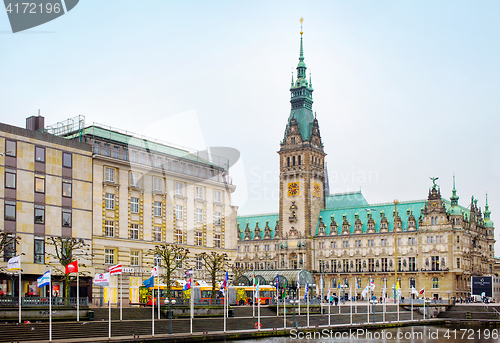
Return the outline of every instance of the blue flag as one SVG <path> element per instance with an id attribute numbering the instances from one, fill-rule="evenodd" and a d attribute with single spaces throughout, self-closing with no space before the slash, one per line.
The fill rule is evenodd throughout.
<path id="1" fill-rule="evenodd" d="M 304 300 L 305 299 L 307 299 L 309 290 L 309 283 L 306 283 L 306 287 Z"/>
<path id="2" fill-rule="evenodd" d="M 154 276 L 152 276 L 149 278 L 144 281 L 143 280 L 143 285 L 148 288 L 153 287 L 154 285 Z"/>
<path id="3" fill-rule="evenodd" d="M 47 270 L 42 276 L 37 279 L 37 284 L 39 288 L 43 287 L 44 286 L 48 286 L 50 283 L 51 275 L 50 270 Z"/>
<path id="4" fill-rule="evenodd" d="M 277 274 L 276 281 L 276 289 L 278 292 L 279 286 L 279 274 Z"/>

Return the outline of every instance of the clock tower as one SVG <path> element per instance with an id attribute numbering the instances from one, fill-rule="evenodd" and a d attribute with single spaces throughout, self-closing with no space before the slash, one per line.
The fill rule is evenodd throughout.
<path id="1" fill-rule="evenodd" d="M 325 155 L 321 139 L 318 122 L 312 108 L 313 101 L 312 96 L 313 91 L 311 77 L 307 80 L 306 68 L 303 52 L 303 33 L 301 29 L 299 62 L 297 66 L 297 76 L 295 82 L 292 75 L 291 91 L 291 110 L 286 127 L 283 140 L 280 144 L 280 149 L 278 153 L 280 157 L 280 183 L 279 238 L 281 239 L 280 268 L 313 270 L 312 251 L 313 247 L 312 238 L 315 234 L 320 212 L 325 207 L 325 173 Z"/>

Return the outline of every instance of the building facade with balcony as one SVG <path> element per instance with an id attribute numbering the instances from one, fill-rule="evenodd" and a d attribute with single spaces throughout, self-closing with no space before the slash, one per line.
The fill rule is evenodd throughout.
<path id="1" fill-rule="evenodd" d="M 318 120 L 312 110 L 312 78 L 307 79 L 301 31 L 299 62 L 297 68 L 297 79 L 291 85 L 291 110 L 280 146 L 279 212 L 267 214 L 238 217 L 238 251 L 237 264 L 244 269 L 263 270 L 306 269 L 312 272 L 320 292 L 323 284 L 325 296 L 328 288 L 333 288 L 338 294 L 344 286 L 351 285 L 353 294 L 359 294 L 372 280 L 376 286 L 374 296 L 393 295 L 397 279 L 403 297 L 409 297 L 411 288 L 424 289 L 427 297 L 447 298 L 452 297 L 466 297 L 470 292 L 470 277 L 474 275 L 492 275 L 494 264 L 494 227 L 487 202 L 483 214 L 474 196 L 467 208 L 459 205 L 453 179 L 453 191 L 449 200 L 443 198 L 435 178 L 426 199 L 414 201 L 403 201 L 397 204 L 369 204 L 360 192 L 340 194 L 329 194 L 328 178 L 324 159 L 326 155 L 321 138 Z"/>

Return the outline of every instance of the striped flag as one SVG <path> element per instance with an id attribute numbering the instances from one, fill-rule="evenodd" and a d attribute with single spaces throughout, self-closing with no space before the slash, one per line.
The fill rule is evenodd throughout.
<path id="1" fill-rule="evenodd" d="M 122 265 L 120 264 L 119 264 L 109 267 L 109 272 L 111 275 L 114 274 L 122 274 Z"/>
<path id="2" fill-rule="evenodd" d="M 301 288 L 300 287 L 300 274 L 298 274 L 297 279 L 297 289 Z"/>
<path id="3" fill-rule="evenodd" d="M 309 290 L 309 285 L 307 282 L 305 291 L 305 295 L 304 299 L 307 299 Z"/>
<path id="4" fill-rule="evenodd" d="M 49 285 L 51 277 L 50 269 L 49 271 L 48 269 L 42 276 L 37 279 L 37 284 L 39 288 L 43 287 L 44 286 Z"/>

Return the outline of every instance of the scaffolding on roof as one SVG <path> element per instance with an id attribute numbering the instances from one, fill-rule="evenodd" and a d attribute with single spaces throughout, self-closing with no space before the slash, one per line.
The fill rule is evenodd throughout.
<path id="1" fill-rule="evenodd" d="M 76 116 L 46 127 L 39 131 L 57 136 L 64 136 L 72 132 L 80 131 L 84 129 L 85 125 L 85 116 L 81 115 Z"/>

